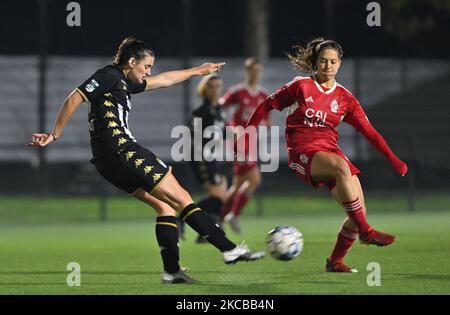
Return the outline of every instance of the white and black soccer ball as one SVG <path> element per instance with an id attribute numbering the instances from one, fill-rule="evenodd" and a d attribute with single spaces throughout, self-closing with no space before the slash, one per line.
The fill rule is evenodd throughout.
<path id="1" fill-rule="evenodd" d="M 298 256 L 302 251 L 304 242 L 303 238 L 303 234 L 295 228 L 291 226 L 279 226 L 269 231 L 266 240 L 266 244 L 270 254 L 276 259 L 281 260 L 291 260 Z"/>

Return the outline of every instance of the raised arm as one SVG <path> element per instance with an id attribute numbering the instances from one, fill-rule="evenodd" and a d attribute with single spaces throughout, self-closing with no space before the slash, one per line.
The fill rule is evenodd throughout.
<path id="1" fill-rule="evenodd" d="M 270 122 L 270 118 L 269 114 L 271 110 L 276 109 L 280 111 L 287 107 L 291 105 L 294 101 L 293 95 L 295 95 L 297 86 L 292 83 L 295 83 L 295 78 L 294 80 L 285 85 L 269 96 L 264 99 L 257 107 L 248 121 L 246 126 L 252 126 L 257 127 L 261 121 L 261 120 L 265 120 L 266 122 Z"/>
<path id="2" fill-rule="evenodd" d="M 269 97 L 264 100 L 264 101 L 260 103 L 251 116 L 247 123 L 246 127 L 251 126 L 257 127 L 261 121 L 262 120 L 266 118 L 271 110 L 275 108 L 272 105 L 272 101 Z"/>
<path id="3" fill-rule="evenodd" d="M 221 67 L 226 64 L 224 62 L 220 63 L 206 63 L 198 67 L 194 67 L 189 69 L 180 70 L 164 72 L 160 74 L 153 76 L 149 76 L 144 79 L 147 81 L 146 90 L 151 90 L 155 89 L 168 87 L 173 85 L 184 81 L 194 76 L 206 75 L 215 72 L 219 71 Z"/>
<path id="4" fill-rule="evenodd" d="M 32 136 L 32 142 L 27 145 L 32 146 L 43 147 L 53 142 L 60 137 L 61 133 L 67 123 L 71 118 L 74 112 L 78 109 L 79 105 L 84 101 L 81 95 L 78 91 L 74 90 L 65 100 L 60 109 L 57 116 L 53 129 L 51 133 L 34 133 Z"/>

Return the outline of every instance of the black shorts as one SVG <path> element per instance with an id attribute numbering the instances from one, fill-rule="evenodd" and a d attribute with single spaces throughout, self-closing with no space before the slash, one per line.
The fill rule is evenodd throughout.
<path id="1" fill-rule="evenodd" d="M 193 161 L 191 164 L 195 175 L 198 181 L 202 185 L 209 184 L 213 185 L 217 185 L 222 183 L 224 178 L 226 175 L 224 170 L 225 164 L 217 161 L 213 161 L 209 162 L 205 161 Z"/>
<path id="2" fill-rule="evenodd" d="M 150 193 L 171 171 L 171 167 L 166 165 L 150 151 L 136 143 L 132 143 L 124 150 L 119 153 L 104 146 L 91 144 L 93 156 L 92 162 L 100 174 L 104 178 L 115 186 L 126 191 L 127 193 L 132 194 L 141 188 Z"/>

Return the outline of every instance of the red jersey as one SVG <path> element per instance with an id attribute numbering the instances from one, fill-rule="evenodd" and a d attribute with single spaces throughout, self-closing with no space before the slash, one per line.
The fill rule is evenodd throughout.
<path id="1" fill-rule="evenodd" d="M 338 139 L 337 126 L 342 121 L 346 122 L 354 127 L 357 131 L 362 133 L 368 140 L 373 145 L 390 161 L 399 174 L 405 175 L 408 167 L 391 150 L 384 139 L 371 124 L 361 106 L 355 97 L 341 85 L 335 82 L 331 88 L 325 91 L 323 87 L 312 78 L 298 76 L 263 101 L 254 112 L 247 125 L 257 126 L 259 122 L 270 110 L 275 109 L 281 110 L 288 107 L 286 126 L 286 139 L 288 150 L 295 149 L 300 149 L 305 152 L 324 149 L 333 151 L 340 150 L 337 143 Z"/>
<path id="2" fill-rule="evenodd" d="M 219 101 L 224 107 L 228 107 L 234 105 L 238 105 L 232 119 L 230 122 L 230 125 L 235 126 L 245 126 L 248 120 L 251 116 L 254 111 L 257 107 L 268 95 L 268 94 L 264 89 L 259 86 L 257 88 L 254 92 L 249 86 L 244 83 L 241 83 L 231 87 L 223 96 Z M 268 121 L 269 113 L 263 118 L 266 123 Z"/>
<path id="3" fill-rule="evenodd" d="M 328 149 L 338 149 L 338 136 L 337 127 L 342 120 L 350 124 L 356 128 L 368 119 L 357 99 L 347 90 L 342 86 L 336 82 L 331 88 L 327 90 L 310 77 L 296 77 L 292 81 L 281 88 L 270 96 L 272 107 L 279 110 L 289 107 L 287 112 L 286 129 L 286 139 L 288 148 L 305 148 L 306 150 L 319 148 Z"/>

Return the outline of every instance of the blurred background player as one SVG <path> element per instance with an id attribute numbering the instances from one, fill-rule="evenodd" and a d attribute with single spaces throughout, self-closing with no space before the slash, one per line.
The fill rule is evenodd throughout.
<path id="1" fill-rule="evenodd" d="M 214 128 L 220 134 L 225 136 L 225 122 L 222 108 L 219 104 L 219 99 L 222 92 L 222 81 L 217 74 L 210 74 L 202 78 L 197 87 L 198 94 L 202 100 L 201 105 L 192 112 L 192 118 L 189 124 L 191 129 L 192 160 L 191 165 L 197 180 L 207 191 L 209 196 L 198 202 L 199 207 L 206 211 L 217 225 L 219 222 L 219 216 L 227 195 L 227 180 L 225 171 L 226 163 L 217 160 L 214 155 L 216 153 L 209 150 L 204 151 L 204 145 L 213 141 L 218 145 L 223 147 L 223 136 L 219 139 L 215 138 L 202 138 L 202 142 L 194 142 L 194 132 L 203 134 L 206 128 Z M 184 225 L 182 220 L 179 220 L 180 235 L 184 240 Z M 208 241 L 199 235 L 197 239 L 197 243 L 203 243 Z M 201 158 L 201 160 L 196 160 L 196 156 Z"/>
<path id="2" fill-rule="evenodd" d="M 260 104 L 247 125 L 255 126 L 273 109 L 281 110 L 288 107 L 288 114 L 286 122 L 286 138 L 289 168 L 304 181 L 316 187 L 328 186 L 334 199 L 344 208 L 348 216 L 342 226 L 332 253 L 326 262 L 326 272 L 357 272 L 344 264 L 343 259 L 358 235 L 361 243 L 385 246 L 394 242 L 395 236 L 376 231 L 366 222 L 366 210 L 363 191 L 358 176 L 360 172 L 348 159 L 337 144 L 338 135 L 336 127 L 342 121 L 351 125 L 359 132 L 389 160 L 397 173 L 403 176 L 407 173 L 407 165 L 393 153 L 382 136 L 374 129 L 357 99 L 346 89 L 335 81 L 341 62 L 343 51 L 340 45 L 335 41 L 318 38 L 308 43 L 306 48 L 298 47 L 296 53 L 288 56 L 296 69 L 312 73 L 311 77 L 297 77 L 274 93 Z"/>
<path id="3" fill-rule="evenodd" d="M 222 252 L 224 261 L 229 264 L 241 260 L 252 260 L 262 258 L 263 253 L 253 253 L 244 245 L 236 245 L 227 238 L 224 233 L 192 199 L 188 192 L 181 187 L 171 172 L 171 167 L 166 165 L 150 151 L 139 145 L 128 128 L 128 119 L 131 108 L 130 94 L 171 86 L 195 76 L 210 74 L 219 70 L 224 63 L 207 63 L 201 66 L 183 70 L 165 72 L 151 77 L 151 70 L 155 61 L 154 53 L 147 44 L 132 37 L 128 37 L 122 42 L 117 51 L 112 65 L 105 66 L 97 71 L 67 97 L 60 109 L 53 130 L 49 133 L 34 133 L 30 145 L 44 147 L 58 139 L 67 123 L 83 101 L 89 102 L 89 117 L 91 144 L 93 157 L 91 161 L 102 176 L 114 185 L 124 190 L 130 195 L 154 208 L 157 214 L 156 225 L 156 237 L 160 247 L 164 268 L 161 283 L 193 283 L 197 282 L 185 274 L 185 270 L 180 269 L 179 262 L 178 232 L 175 215 L 177 211 L 185 222 Z"/>
<path id="4" fill-rule="evenodd" d="M 230 88 L 219 101 L 224 108 L 235 107 L 235 110 L 232 119 L 229 124 L 235 127 L 240 126 L 245 127 L 248 120 L 260 102 L 264 100 L 268 94 L 259 84 L 262 74 L 263 68 L 262 64 L 258 58 L 252 57 L 245 60 L 245 81 Z M 221 213 L 221 220 L 229 223 L 235 233 L 241 233 L 241 228 L 238 219 L 244 208 L 262 181 L 255 152 L 250 152 L 249 147 L 245 146 L 245 156 L 249 157 L 252 153 L 255 158 L 251 161 L 246 160 L 242 162 L 235 160 L 233 171 L 233 184 L 228 192 L 229 197 Z M 268 113 L 262 119 L 265 124 L 270 126 L 270 118 Z M 248 138 L 246 144 L 250 143 Z"/>

